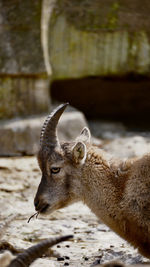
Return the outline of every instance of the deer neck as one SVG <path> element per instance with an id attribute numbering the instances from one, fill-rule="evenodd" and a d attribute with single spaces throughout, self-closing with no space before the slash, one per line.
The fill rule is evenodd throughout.
<path id="1" fill-rule="evenodd" d="M 99 149 L 95 149 L 88 150 L 87 159 L 85 165 L 83 169 L 83 177 L 81 177 L 82 181 L 82 199 L 84 203 L 88 205 L 91 210 L 103 221 L 112 228 L 115 228 L 115 225 L 121 217 L 120 213 L 122 212 L 119 205 L 122 198 L 123 192 L 125 185 L 128 170 L 121 171 L 121 167 L 123 163 L 115 161 L 110 156 Z"/>

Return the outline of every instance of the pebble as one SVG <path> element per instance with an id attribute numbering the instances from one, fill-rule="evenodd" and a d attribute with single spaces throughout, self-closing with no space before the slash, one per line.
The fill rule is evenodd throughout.
<path id="1" fill-rule="evenodd" d="M 57 261 L 64 261 L 65 260 L 64 257 L 59 257 L 58 256 Z"/>
<path id="2" fill-rule="evenodd" d="M 69 264 L 70 263 L 66 262 L 65 261 L 64 266 L 69 266 Z"/>

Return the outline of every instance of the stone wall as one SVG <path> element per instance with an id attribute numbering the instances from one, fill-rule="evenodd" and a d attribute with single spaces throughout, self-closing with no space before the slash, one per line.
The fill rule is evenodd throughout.
<path id="1" fill-rule="evenodd" d="M 145 75 L 149 77 L 150 73 L 150 27 L 149 29 L 150 21 L 149 13 L 150 11 L 150 1 L 144 0 L 141 7 L 141 0 L 114 0 L 100 1 L 94 0 L 92 1 L 78 0 L 70 1 L 66 0 L 62 1 L 57 0 L 56 3 L 55 8 L 51 17 L 49 32 L 49 47 L 50 59 L 53 71 L 53 79 L 55 80 L 59 79 L 78 78 L 90 76 L 119 76 L 126 75 L 130 73 L 134 73 L 140 75 Z"/>
<path id="2" fill-rule="evenodd" d="M 75 0 L 71 1 L 67 0 L 57 0 L 51 16 L 49 28 L 49 56 L 53 72 L 52 75 L 51 92 L 53 97 L 61 102 L 68 101 L 73 105 L 80 109 L 89 117 L 96 117 L 110 119 L 140 120 L 141 121 L 146 120 L 146 116 L 150 114 L 150 104 L 148 100 L 150 96 L 150 18 L 150 0 L 133 0 L 80 0 L 82 1 Z"/>
<path id="3" fill-rule="evenodd" d="M 9 118 L 19 116 L 23 116 L 47 112 L 49 108 L 49 79 L 46 73 L 51 74 L 51 81 L 82 78 L 92 76 L 104 77 L 117 76 L 115 77 L 125 76 L 130 74 L 143 75 L 149 78 L 150 70 L 150 43 L 149 39 L 150 31 L 150 20 L 149 16 L 150 8 L 150 2 L 147 0 L 143 0 L 142 5 L 140 0 L 100 0 L 80 0 L 45 0 L 29 1 L 10 0 L 6 1 L 2 0 L 0 3 L 0 36 L 1 40 L 0 47 L 0 118 Z"/>
<path id="4" fill-rule="evenodd" d="M 19 116 L 24 116 L 48 111 L 49 105 L 48 79 L 43 58 L 43 53 L 41 45 L 41 22 L 42 0 L 31 1 L 29 0 L 24 1 L 14 0 L 2 0 L 0 3 L 0 76 L 0 119 L 9 118 Z"/>

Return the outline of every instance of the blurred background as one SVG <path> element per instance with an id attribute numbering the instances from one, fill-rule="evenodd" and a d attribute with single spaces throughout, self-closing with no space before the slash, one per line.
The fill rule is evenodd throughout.
<path id="1" fill-rule="evenodd" d="M 92 128 L 96 129 L 93 120 L 98 124 L 99 129 L 95 134 L 99 137 L 104 137 L 99 133 L 101 128 L 114 128 L 123 130 L 123 128 L 140 131 L 149 130 L 150 100 L 150 15 L 150 4 L 149 0 L 124 0 L 42 0 L 31 1 L 9 0 L 0 0 L 0 7 L 0 120 L 0 129 L 1 133 L 0 150 L 0 155 L 10 155 L 31 154 L 35 153 L 41 125 L 43 121 L 42 115 L 50 112 L 53 105 L 59 102 L 67 102 L 84 113 Z M 109 121 L 117 124 L 105 124 Z M 97 120 L 102 121 L 99 125 Z"/>

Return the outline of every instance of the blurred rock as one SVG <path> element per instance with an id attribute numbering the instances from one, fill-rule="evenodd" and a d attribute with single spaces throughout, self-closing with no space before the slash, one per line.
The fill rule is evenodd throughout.
<path id="1" fill-rule="evenodd" d="M 40 114 L 43 113 L 48 112 L 50 104 L 49 91 L 49 83 L 48 79 L 41 77 L 32 77 L 21 76 L 17 77 L 0 77 L 0 119 L 4 119 L 13 118 L 19 116 L 23 116 Z"/>
<path id="2" fill-rule="evenodd" d="M 139 157 L 146 153 L 150 152 L 150 137 L 149 132 L 145 132 L 128 129 L 126 127 L 123 123 L 119 122 L 95 120 L 91 120 L 89 121 L 88 121 L 90 128 L 92 134 L 97 137 L 98 140 L 102 139 L 100 147 L 107 151 L 107 152 L 112 154 L 116 157 L 121 158 L 126 158 Z"/>
<path id="3" fill-rule="evenodd" d="M 0 119 L 7 119 L 22 116 L 40 114 L 44 112 L 48 112 L 49 106 L 49 80 L 46 73 L 41 42 L 41 16 L 42 0 L 32 1 L 28 0 L 24 1 L 15 0 L 17 1 L 6 0 L 8 1 L 0 1 L 0 59 Z"/>
<path id="4" fill-rule="evenodd" d="M 40 134 L 40 130 L 42 123 L 41 118 L 31 118 L 27 119 L 7 120 L 0 123 L 0 133 L 1 137 L 0 142 L 0 155 L 3 156 L 12 156 L 27 155 L 31 155 L 35 153 L 36 153 L 39 141 Z"/>
<path id="5" fill-rule="evenodd" d="M 126 129 L 122 122 L 113 122 L 97 120 L 89 120 L 89 124 L 90 128 L 92 134 L 98 138 L 107 139 L 112 139 L 120 137 L 126 134 Z"/>
<path id="6" fill-rule="evenodd" d="M 0 65 L 0 74 L 21 75 L 38 75 L 42 74 L 46 72 L 44 63 L 42 50 L 41 43 L 41 9 L 42 1 L 40 0 L 32 1 L 28 0 L 24 1 L 15 0 L 17 1 L 8 0 L 6 1 L 0 1 L 0 27 L 1 25 L 0 36 L 1 41 L 0 44 L 0 52 L 1 56 Z"/>
<path id="7" fill-rule="evenodd" d="M 150 20 L 149 16 L 150 10 L 150 1 L 144 0 L 141 8 L 141 0 L 127 1 L 121 0 L 117 1 L 111 0 L 106 1 L 90 0 L 75 1 L 65 0 L 55 0 L 56 3 L 50 19 L 48 38 L 49 54 L 49 59 L 53 71 L 52 75 L 51 92 L 52 97 L 62 102 L 67 100 L 73 105 L 84 112 L 89 118 L 93 118 L 128 119 L 137 120 L 137 123 L 147 118 L 150 114 L 150 84 L 149 80 L 150 76 L 150 26 L 149 28 Z M 45 1 L 51 3 L 52 0 Z"/>
<path id="8" fill-rule="evenodd" d="M 99 1 L 95 0 L 92 1 L 88 0 L 77 1 L 63 0 L 62 1 L 56 0 L 55 8 L 50 19 L 49 34 L 49 53 L 51 63 L 53 67 L 53 74 L 55 79 L 75 78 L 93 76 L 99 76 L 125 75 L 129 73 L 143 74 L 149 77 L 149 62 L 150 64 L 149 53 L 150 46 L 149 37 L 149 25 L 150 19 L 148 18 L 150 7 L 150 1 L 144 0 L 142 10 L 140 7 L 140 0 L 134 1 L 134 9 L 132 1 L 126 1 L 122 0 L 118 1 L 111 0 L 107 1 L 103 0 Z M 148 19 L 149 20 L 145 21 L 146 14 Z"/>
<path id="9" fill-rule="evenodd" d="M 103 147 L 106 151 L 120 158 L 129 158 L 142 156 L 144 154 L 150 152 L 150 138 L 145 138 L 141 136 L 135 136 L 131 137 L 123 137 L 117 138 L 104 144 Z"/>
<path id="10" fill-rule="evenodd" d="M 25 119 L 7 120 L 0 122 L 0 156 L 13 156 L 28 155 L 32 155 L 36 153 L 38 149 L 40 136 L 41 128 L 46 117 L 47 116 L 40 116 L 38 117 L 32 117 Z M 87 125 L 84 115 L 80 112 L 67 112 L 63 114 L 60 120 L 58 128 L 58 132 L 60 140 L 70 140 L 75 138 L 81 131 L 83 127 Z"/>
<path id="11" fill-rule="evenodd" d="M 62 116 L 58 125 L 58 135 L 60 140 L 65 141 L 69 141 L 73 140 L 79 135 L 81 131 L 85 126 L 89 128 L 88 123 L 83 113 L 78 111 L 71 106 L 68 107 L 68 109 L 72 112 L 68 112 L 64 113 L 64 116 Z M 92 135 L 91 138 L 92 145 L 93 144 L 99 146 L 101 146 L 102 142 L 100 139 Z"/>
<path id="12" fill-rule="evenodd" d="M 87 123 L 85 118 L 83 114 L 83 113 L 76 111 L 74 112 L 68 112 L 64 113 L 60 120 L 59 124 L 58 125 L 58 133 L 60 140 L 67 141 L 69 141 L 75 139 L 80 133 L 83 128 L 83 127 L 87 126 Z"/>

